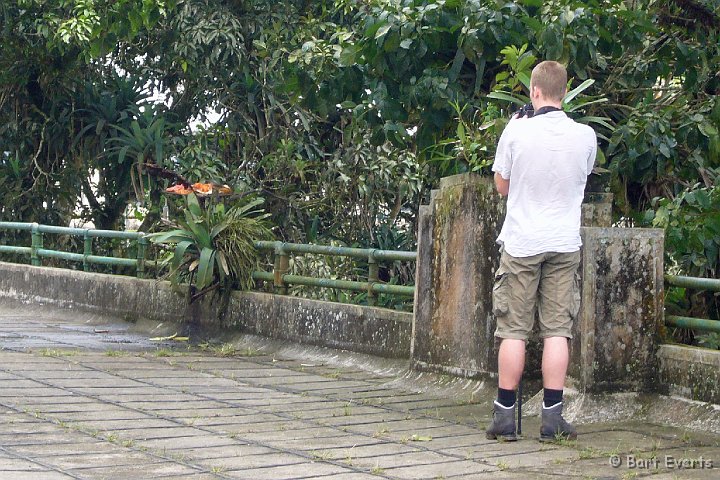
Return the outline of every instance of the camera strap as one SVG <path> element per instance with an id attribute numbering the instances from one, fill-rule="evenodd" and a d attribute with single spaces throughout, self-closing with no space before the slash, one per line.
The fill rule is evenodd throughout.
<path id="1" fill-rule="evenodd" d="M 556 111 L 562 111 L 562 109 L 557 107 L 551 106 L 545 106 L 535 111 L 533 117 L 536 117 L 543 114 Z"/>

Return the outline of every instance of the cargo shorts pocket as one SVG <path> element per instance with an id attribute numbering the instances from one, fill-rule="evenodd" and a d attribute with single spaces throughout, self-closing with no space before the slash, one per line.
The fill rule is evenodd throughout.
<path id="1" fill-rule="evenodd" d="M 569 308 L 569 313 L 572 320 L 576 320 L 578 316 L 580 308 L 581 299 L 580 284 L 580 274 L 576 271 L 573 278 L 572 288 L 570 297 Z"/>
<path id="2" fill-rule="evenodd" d="M 493 288 L 492 298 L 493 306 L 493 312 L 496 317 L 507 316 L 509 309 L 508 273 L 498 273 L 495 277 L 495 282 Z"/>

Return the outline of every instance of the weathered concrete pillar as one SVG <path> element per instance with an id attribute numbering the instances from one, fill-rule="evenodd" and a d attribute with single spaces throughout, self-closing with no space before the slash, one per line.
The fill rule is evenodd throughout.
<path id="1" fill-rule="evenodd" d="M 583 254 L 580 273 L 582 298 L 580 314 L 574 327 L 569 374 L 579 382 L 579 387 L 585 391 L 639 391 L 657 389 L 659 380 L 657 354 L 658 338 L 663 318 L 664 289 L 663 272 L 663 252 L 664 232 L 658 229 L 604 228 L 585 227 L 580 230 L 583 241 Z"/>
<path id="2" fill-rule="evenodd" d="M 581 222 L 583 227 L 610 227 L 612 223 L 612 210 L 613 194 L 609 193 L 594 193 L 590 192 L 585 194 L 584 201 L 582 205 L 582 213 Z"/>
<path id="3" fill-rule="evenodd" d="M 432 192 L 430 205 L 420 207 L 420 213 L 415 308 L 411 362 L 413 368 L 437 370 L 464 376 L 475 377 L 496 370 L 496 354 L 494 343 L 495 320 L 492 313 L 492 290 L 495 272 L 499 263 L 499 253 L 496 241 L 504 217 L 505 203 L 497 193 L 491 179 L 472 174 L 463 174 L 441 179 L 440 190 Z"/>

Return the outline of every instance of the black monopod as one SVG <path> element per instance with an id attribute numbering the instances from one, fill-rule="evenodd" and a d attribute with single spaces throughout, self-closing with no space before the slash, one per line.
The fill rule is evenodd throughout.
<path id="1" fill-rule="evenodd" d="M 517 435 L 522 435 L 522 378 L 521 378 L 518 385 L 517 394 Z"/>

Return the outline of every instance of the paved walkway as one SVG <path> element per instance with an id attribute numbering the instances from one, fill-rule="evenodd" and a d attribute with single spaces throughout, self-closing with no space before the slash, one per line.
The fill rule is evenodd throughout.
<path id="1" fill-rule="evenodd" d="M 547 446 L 536 441 L 537 419 L 528 417 L 525 430 L 533 434 L 515 443 L 498 443 L 486 440 L 483 431 L 488 418 L 488 398 L 458 397 L 438 389 L 419 394 L 408 380 L 398 379 L 402 364 L 378 362 L 375 368 L 358 368 L 342 354 L 304 354 L 301 348 L 254 347 L 252 342 L 188 348 L 180 342 L 153 343 L 146 335 L 131 333 L 128 324 L 97 322 L 93 318 L 0 305 L 0 479 L 132 479 L 155 478 L 202 479 L 280 479 L 319 478 L 343 480 L 464 478 L 469 479 L 650 478 L 719 478 L 720 439 L 672 428 L 634 424 L 597 424 L 580 426 L 579 441 Z M 694 469 L 667 468 L 666 458 L 695 460 Z M 608 465 L 615 454 L 623 462 L 618 469 Z M 629 468 L 627 462 L 633 458 L 645 468 Z"/>

